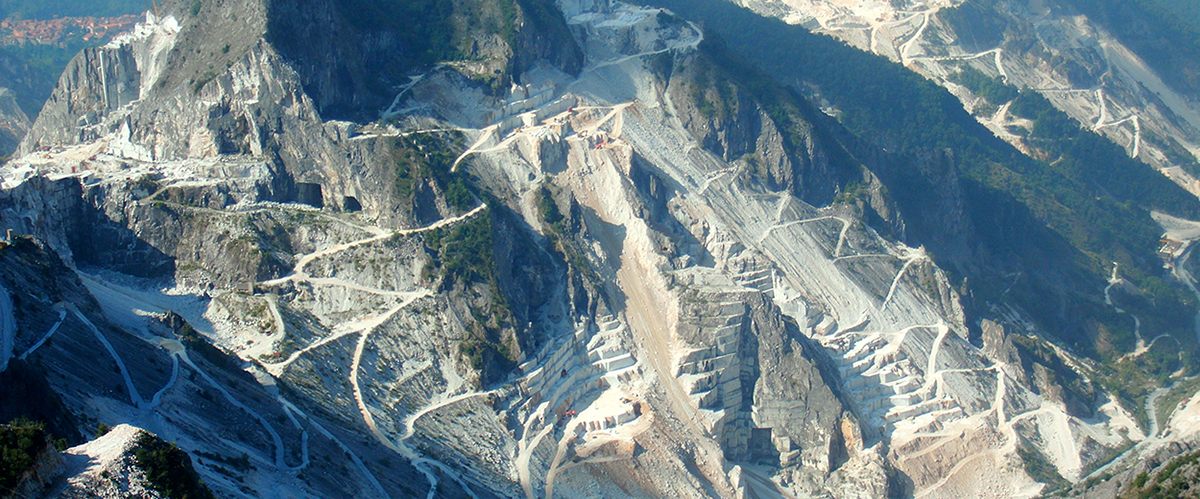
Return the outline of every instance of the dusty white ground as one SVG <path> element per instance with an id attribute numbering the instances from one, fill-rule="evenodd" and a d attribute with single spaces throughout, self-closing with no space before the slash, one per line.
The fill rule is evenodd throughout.
<path id="1" fill-rule="evenodd" d="M 544 182 L 569 191 L 585 209 L 589 261 L 611 277 L 610 291 L 625 301 L 597 317 L 573 317 L 551 308 L 537 320 L 555 336 L 542 350 L 527 353 L 517 373 L 501 386 L 475 389 L 448 339 L 453 319 L 438 309 L 437 292 L 417 284 L 411 264 L 361 270 L 350 262 L 392 260 L 399 245 L 435 228 L 467 222 L 491 209 L 486 204 L 420 228 L 390 229 L 368 215 L 337 215 L 301 206 L 247 200 L 223 209 L 188 207 L 197 217 L 302 212 L 326 224 L 295 257 L 291 273 L 259 284 L 259 296 L 195 289 L 84 269 L 79 274 L 110 320 L 170 355 L 173 370 L 162 388 L 140 390 L 107 335 L 69 304 L 25 356 L 35 352 L 65 320 L 84 324 L 119 368 L 134 410 L 122 409 L 126 421 L 155 425 L 184 378 L 207 388 L 269 435 L 270 447 L 246 451 L 256 466 L 293 475 L 311 468 L 310 448 L 333 445 L 348 457 L 347 472 L 369 492 L 387 498 L 386 480 L 363 448 L 364 439 L 417 466 L 433 498 L 450 481 L 470 497 L 487 488 L 523 497 L 617 496 L 625 490 L 597 470 L 621 470 L 665 496 L 732 495 L 747 488 L 766 496 L 811 492 L 792 472 L 726 462 L 718 445 L 734 408 L 713 405 L 700 380 L 729 368 L 678 336 L 683 286 L 723 293 L 765 293 L 838 368 L 848 400 L 863 420 L 847 475 L 885 457 L 910 476 L 918 497 L 1031 497 L 1042 490 L 1014 459 L 1020 432 L 1070 480 L 1078 480 L 1102 450 L 1146 437 L 1116 403 L 1107 404 L 1094 420 L 1081 420 L 1016 382 L 1012 366 L 994 361 L 966 341 L 965 319 L 954 290 L 923 249 L 886 242 L 844 210 L 813 207 L 785 193 L 767 192 L 744 180 L 745 164 L 725 162 L 700 148 L 679 118 L 675 104 L 646 66 L 649 56 L 693 53 L 704 36 L 694 24 L 666 30 L 656 24 L 658 10 L 563 1 L 570 25 L 589 33 L 587 65 L 577 79 L 546 73 L 547 94 L 514 96 L 498 110 L 472 107 L 469 91 L 449 89 L 437 72 L 413 77 L 386 112 L 391 119 L 434 107 L 469 123 L 403 132 L 387 129 L 350 138 L 356 142 L 406 134 L 461 130 L 471 144 L 452 165 L 510 187 L 525 201 L 522 214 L 535 229 L 542 224 L 531 203 Z M 206 157 L 184 161 L 156 161 L 124 131 L 86 145 L 30 154 L 4 173 L 6 188 L 36 173 L 80 177 L 86 182 L 128 183 L 153 173 L 167 186 L 228 182 L 237 190 L 269 175 L 265 164 L 242 158 Z M 809 2 L 826 31 L 866 34 L 869 48 L 917 67 L 937 67 L 921 44 L 939 3 L 896 14 L 881 2 L 847 3 Z M 197 364 L 182 343 L 152 335 L 149 323 L 174 310 L 214 343 L 241 356 L 278 407 L 247 405 L 220 377 Z M 635 152 L 671 182 L 670 214 L 699 242 L 687 259 L 663 253 L 657 230 L 641 217 L 630 177 Z M 275 388 L 278 378 L 290 377 L 339 409 L 341 428 L 307 415 Z M 178 30 L 167 21 L 138 34 L 154 61 Z M 1001 75 L 1017 78 L 1001 50 L 943 58 L 978 61 Z M 1104 103 L 1094 125 L 1108 130 L 1140 125 Z M 799 449 L 800 469 L 821 467 L 822 449 Z M 286 485 L 255 484 L 274 497 L 301 494 Z M 12 357 L 9 329 L 0 329 L 0 359 Z M 1012 125 L 1002 110 L 992 125 Z M 503 415 L 488 404 L 506 399 Z M 542 153 L 561 150 L 562 162 Z M 268 410 L 281 411 L 285 418 L 267 418 Z M 459 443 L 477 454 L 456 454 Z"/>

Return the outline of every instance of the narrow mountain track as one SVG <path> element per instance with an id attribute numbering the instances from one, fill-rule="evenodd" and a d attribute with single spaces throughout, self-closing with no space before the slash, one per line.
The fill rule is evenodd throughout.
<path id="1" fill-rule="evenodd" d="M 901 279 L 909 268 L 915 263 L 925 260 L 927 257 L 923 253 L 907 259 L 904 265 L 897 273 L 892 283 L 888 293 L 880 307 L 881 311 L 887 310 L 888 306 L 892 301 Z"/>
<path id="2" fill-rule="evenodd" d="M 65 304 L 56 304 L 56 307 L 59 307 L 59 319 L 51 327 L 45 335 L 18 357 L 21 361 L 25 359 L 48 341 L 59 329 L 65 320 L 68 314 Z"/>
<path id="3" fill-rule="evenodd" d="M 834 220 L 842 224 L 842 228 L 839 234 L 839 238 L 833 255 L 836 258 L 840 257 L 847 233 L 850 226 L 850 222 L 843 218 L 835 216 L 823 216 L 819 217 L 777 224 L 767 229 L 759 238 L 759 244 L 764 243 L 769 236 L 775 231 L 793 226 L 821 221 Z"/>
<path id="4" fill-rule="evenodd" d="M 142 408 L 146 408 L 146 402 L 141 396 L 134 383 L 131 377 L 124 361 L 103 333 L 83 314 L 72 304 L 69 306 L 73 314 L 91 330 L 96 339 L 101 342 L 107 352 L 117 365 L 130 396 L 131 402 L 135 407 Z"/>
<path id="5" fill-rule="evenodd" d="M 385 490 L 374 474 L 366 466 L 360 456 L 318 422 L 281 396 L 276 398 L 284 408 L 289 411 L 289 418 L 292 413 L 298 414 L 316 429 L 318 433 L 333 442 L 347 455 L 376 491 L 381 498 L 390 499 L 390 495 Z M 304 453 L 304 464 L 309 463 L 307 449 Z M 307 443 L 306 437 L 303 442 Z M 307 433 L 303 435 L 307 437 Z"/>
<path id="6" fill-rule="evenodd" d="M 348 336 L 358 335 L 348 378 L 361 417 L 373 436 L 384 446 L 411 461 L 430 483 L 429 498 L 436 497 L 439 481 L 431 467 L 435 467 L 460 485 L 468 495 L 475 497 L 469 486 L 451 468 L 440 462 L 423 457 L 403 444 L 403 439 L 397 443 L 387 438 L 379 428 L 366 402 L 359 379 L 364 351 L 371 332 L 385 323 L 402 310 L 420 298 L 432 296 L 432 291 L 423 289 L 412 291 L 392 291 L 377 289 L 340 279 L 312 277 L 306 270 L 309 264 L 319 259 L 339 254 L 351 249 L 368 245 L 394 237 L 415 235 L 451 226 L 473 218 L 488 207 L 482 202 L 478 207 L 460 215 L 444 219 L 424 227 L 391 231 L 377 227 L 357 227 L 368 233 L 369 237 L 335 245 L 298 257 L 291 273 L 284 277 L 260 282 L 260 286 L 278 286 L 289 282 L 338 287 L 401 300 L 399 304 L 392 306 L 384 312 L 339 325 L 333 333 L 293 353 L 284 361 L 277 363 L 260 362 L 270 375 L 280 377 L 288 366 L 305 354 Z M 277 332 L 285 331 L 277 304 L 268 302 Z M 383 496 L 388 496 L 371 474 L 372 482 Z M 278 436 L 271 428 L 273 438 Z M 281 455 L 276 459 L 282 464 Z"/>

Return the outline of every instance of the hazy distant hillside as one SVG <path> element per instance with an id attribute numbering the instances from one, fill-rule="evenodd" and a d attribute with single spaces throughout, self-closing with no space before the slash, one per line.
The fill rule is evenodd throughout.
<path id="1" fill-rule="evenodd" d="M 155 16 L 13 20 L 0 27 L 0 84 L 23 88 L 31 107 L 54 86 L 31 125 L 8 92 L 0 90 L 0 115 L 22 139 L 0 174 L 0 275 L 0 417 L 34 420 L 0 428 L 0 490 L 17 497 L 248 497 L 651 498 L 800 497 L 950 499 L 1181 497 L 1200 476 L 1200 257 L 1200 110 L 1133 52 L 1152 54 L 1180 88 L 1197 84 L 1195 0 L 1096 0 L 919 0 L 612 0 L 159 0 Z M 120 14 L 139 2 L 0 2 L 0 15 Z M 1079 12 L 1096 9 L 1109 30 Z"/>
<path id="2" fill-rule="evenodd" d="M 84 48 L 96 46 L 107 42 L 108 38 L 103 37 L 84 40 L 84 33 L 78 29 L 65 33 L 57 44 L 45 43 L 0 44 L 0 87 L 12 90 L 13 96 L 21 110 L 31 118 L 35 118 L 56 84 L 59 76 L 70 60 Z M 72 0 L 35 1 L 31 0 L 0 0 L 0 19 L 48 19 L 66 17 L 109 17 L 140 13 L 152 8 L 150 0 L 102 0 L 87 2 Z M 4 148 L 0 148 L 0 155 L 12 152 Z"/>
<path id="3" fill-rule="evenodd" d="M 1200 2 L 1187 0 L 1067 0 L 1071 4 L 1096 22 L 1102 25 L 1161 74 L 1168 83 L 1194 99 L 1200 99 Z"/>
<path id="4" fill-rule="evenodd" d="M 48 19 L 56 17 L 97 16 L 116 16 L 127 14 L 143 12 L 152 8 L 152 0 L 97 0 L 91 1 L 69 0 L 0 0 L 0 18 L 16 17 L 23 19 Z"/>

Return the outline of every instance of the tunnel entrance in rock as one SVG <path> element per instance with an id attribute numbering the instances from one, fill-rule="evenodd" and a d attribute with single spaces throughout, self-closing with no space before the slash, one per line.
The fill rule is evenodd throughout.
<path id="1" fill-rule="evenodd" d="M 752 428 L 748 445 L 748 452 L 751 461 L 763 464 L 778 464 L 779 458 L 779 453 L 775 447 L 773 441 L 773 428 Z"/>
<path id="2" fill-rule="evenodd" d="M 304 183 L 298 182 L 295 184 L 296 196 L 295 201 L 299 203 L 309 205 L 318 208 L 323 208 L 323 197 L 322 188 L 319 184 L 311 183 Z"/>
<path id="3" fill-rule="evenodd" d="M 351 196 L 345 196 L 343 199 L 342 207 L 344 211 L 351 212 L 357 212 L 362 210 L 362 207 L 360 203 L 355 197 Z"/>

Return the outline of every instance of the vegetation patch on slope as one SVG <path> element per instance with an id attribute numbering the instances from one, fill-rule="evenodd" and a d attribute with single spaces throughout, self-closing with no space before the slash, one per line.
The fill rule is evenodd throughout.
<path id="1" fill-rule="evenodd" d="M 452 299 L 465 304 L 472 320 L 467 322 L 468 336 L 459 345 L 459 352 L 473 368 L 481 373 L 481 381 L 485 383 L 494 381 L 514 367 L 518 352 L 512 324 L 512 315 L 497 277 L 494 247 L 494 213 L 489 209 L 464 222 L 427 232 L 424 237 L 426 251 L 430 258 L 430 264 L 424 270 L 425 277 L 440 281 L 442 289 L 450 291 Z M 499 206 L 497 201 L 488 206 Z"/>
<path id="2" fill-rule="evenodd" d="M 42 424 L 19 419 L 7 424 L 0 424 L 0 491 L 11 491 L 19 484 L 23 474 L 36 463 L 41 453 L 47 448 L 48 436 Z"/>
<path id="3" fill-rule="evenodd" d="M 1195 497 L 1199 495 L 1194 489 L 1200 482 L 1200 452 L 1192 452 L 1172 460 L 1152 473 L 1144 472 L 1136 476 L 1120 497 L 1124 499 L 1173 499 L 1187 497 Z"/>
<path id="4" fill-rule="evenodd" d="M 193 466 L 190 456 L 177 446 L 147 432 L 139 432 L 133 451 L 137 466 L 144 471 L 151 488 L 169 499 L 215 499 L 214 494 L 203 482 Z"/>
<path id="5" fill-rule="evenodd" d="M 571 219 L 562 213 L 552 191 L 553 187 L 548 184 L 543 186 L 537 193 L 539 212 L 541 216 L 544 230 L 552 251 L 561 255 L 568 266 L 569 271 L 579 273 L 583 276 L 593 280 L 598 278 L 595 271 L 587 260 L 580 246 L 573 238 L 571 233 L 578 228 Z"/>
<path id="6" fill-rule="evenodd" d="M 472 219 L 453 226 L 429 231 L 425 237 L 425 244 L 433 258 L 433 267 L 448 278 L 457 279 L 468 283 L 481 282 L 488 282 L 494 274 L 495 263 L 492 248 L 492 222 L 490 213 L 486 212 Z"/>
<path id="7" fill-rule="evenodd" d="M 476 201 L 464 176 L 451 171 L 453 163 L 463 148 L 463 135 L 458 132 L 450 132 L 446 134 L 417 134 L 397 138 L 392 148 L 392 156 L 395 162 L 395 190 L 403 209 L 413 210 L 418 191 L 424 186 L 431 183 L 444 193 L 447 205 L 461 211 L 466 211 L 474 207 Z"/>

